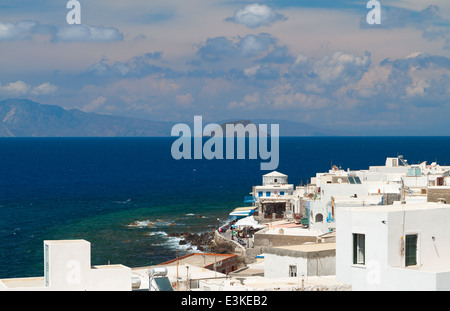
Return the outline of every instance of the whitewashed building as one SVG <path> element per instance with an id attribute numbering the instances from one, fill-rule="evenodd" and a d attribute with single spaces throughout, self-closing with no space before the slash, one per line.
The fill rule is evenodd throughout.
<path id="1" fill-rule="evenodd" d="M 275 247 L 266 247 L 264 253 L 264 277 L 268 278 L 291 277 L 326 276 L 331 275 L 335 275 L 335 269 L 336 265 L 335 261 L 336 247 L 335 243 L 306 243 L 298 245 L 290 245 Z"/>
<path id="2" fill-rule="evenodd" d="M 263 175 L 263 180 L 262 185 L 254 186 L 252 194 L 255 199 L 255 203 L 258 210 L 258 219 L 261 221 L 278 219 L 291 218 L 293 217 L 293 208 L 292 201 L 294 189 L 294 185 L 288 183 L 288 176 L 274 170 L 273 172 Z"/>
<path id="3" fill-rule="evenodd" d="M 90 242 L 83 240 L 54 240 L 50 241 L 44 241 L 44 277 L 14 278 L 0 280 L 0 291 L 131 291 L 133 286 L 132 282 L 132 273 L 131 268 L 119 264 L 109 265 L 91 266 Z"/>
<path id="4" fill-rule="evenodd" d="M 450 290 L 450 228 L 448 224 L 450 220 L 450 204 L 428 203 L 405 204 L 365 207 L 342 207 L 337 210 L 336 231 L 336 280 L 351 285 L 353 290 Z"/>
<path id="5" fill-rule="evenodd" d="M 440 201 L 450 203 L 450 190 L 446 190 L 446 184 L 450 185 L 450 167 L 438 165 L 435 161 L 429 165 L 425 161 L 418 164 L 410 164 L 400 155 L 396 157 L 387 157 L 383 166 L 371 166 L 366 170 L 343 170 L 335 166 L 326 173 L 317 173 L 315 177 L 311 177 L 311 183 L 303 189 L 302 199 L 306 201 L 306 205 L 309 228 L 323 231 L 335 229 L 336 210 L 341 206 L 348 206 L 389 205 L 399 201 L 410 202 L 435 202 Z"/>

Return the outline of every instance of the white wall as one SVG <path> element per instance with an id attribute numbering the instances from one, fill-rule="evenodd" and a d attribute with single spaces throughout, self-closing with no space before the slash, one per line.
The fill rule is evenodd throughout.
<path id="1" fill-rule="evenodd" d="M 289 265 L 297 265 L 297 276 L 308 276 L 307 265 L 307 259 L 300 257 L 281 256 L 274 254 L 270 254 L 264 253 L 264 277 L 271 278 L 289 277 Z"/>
<path id="2" fill-rule="evenodd" d="M 254 194 L 255 198 L 259 198 L 259 192 L 263 192 L 261 197 L 265 198 L 266 197 L 272 197 L 277 196 L 282 198 L 285 196 L 292 195 L 293 191 L 294 192 L 293 188 L 294 188 L 292 184 L 286 184 L 288 185 L 278 186 L 255 186 L 255 189 Z M 280 191 L 282 191 L 285 193 L 282 195 L 280 195 Z M 269 196 L 267 196 L 267 192 L 271 192 Z"/>
<path id="3" fill-rule="evenodd" d="M 426 176 L 404 176 L 403 179 L 405 187 L 418 188 L 426 188 L 428 185 L 428 177 Z"/>
<path id="4" fill-rule="evenodd" d="M 309 222 L 310 226 L 310 229 L 319 231 L 324 233 L 329 231 L 327 220 L 329 210 L 327 204 L 328 203 L 323 200 L 319 200 L 321 201 L 309 201 L 310 213 L 310 218 Z M 323 222 L 317 222 L 315 221 L 317 214 L 322 214 L 323 218 Z"/>
<path id="5" fill-rule="evenodd" d="M 340 196 L 353 196 L 355 193 L 359 196 L 366 196 L 368 193 L 368 186 L 365 184 L 321 184 L 321 200 L 324 200 L 326 203 L 331 201 L 331 196 L 339 195 Z"/>
<path id="6" fill-rule="evenodd" d="M 51 241 L 44 241 L 44 276 L 42 279 L 38 278 L 21 278 L 10 280 L 1 280 L 0 290 L 54 291 L 132 291 L 131 272 L 131 268 L 121 265 L 113 265 L 97 266 L 91 267 L 90 248 L 90 242 L 83 240 L 53 240 Z"/>
<path id="7" fill-rule="evenodd" d="M 369 283 L 373 283 L 377 281 L 371 275 L 367 275 L 368 269 L 386 269 L 387 265 L 387 251 L 388 233 L 387 226 L 381 222 L 386 219 L 386 213 L 373 213 L 361 212 L 365 208 L 336 208 L 336 279 L 347 284 L 352 284 L 352 288 L 358 288 Z M 357 265 L 353 265 L 353 233 L 365 234 L 365 245 L 366 249 L 365 258 L 366 266 Z M 351 212 L 354 210 L 361 210 L 358 212 Z"/>
<path id="8" fill-rule="evenodd" d="M 337 210 L 336 225 L 336 280 L 352 285 L 353 290 L 428 290 L 443 289 L 450 290 L 450 228 L 447 224 L 450 219 L 450 205 L 438 208 L 430 207 L 435 205 L 427 205 L 431 208 L 418 208 L 406 207 L 403 213 L 401 206 L 379 207 L 379 212 L 374 208 L 341 208 Z M 418 234 L 418 241 L 417 266 L 404 268 L 404 258 L 401 254 L 400 248 L 401 238 L 406 234 Z M 352 233 L 360 233 L 365 234 L 365 265 L 361 266 L 352 264 L 353 255 Z"/>
<path id="9" fill-rule="evenodd" d="M 289 277 L 289 266 L 293 265 L 297 266 L 297 277 L 308 276 L 314 276 L 335 275 L 335 270 L 336 263 L 334 255 L 325 257 L 319 255 L 318 257 L 310 258 L 303 257 L 285 256 L 275 254 L 265 253 L 264 256 L 264 277 L 271 278 L 278 278 Z"/>

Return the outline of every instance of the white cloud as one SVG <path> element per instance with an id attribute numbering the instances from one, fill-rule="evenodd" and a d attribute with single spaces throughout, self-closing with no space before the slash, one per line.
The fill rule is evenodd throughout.
<path id="1" fill-rule="evenodd" d="M 51 95 L 56 93 L 58 89 L 58 87 L 47 82 L 48 83 L 44 83 L 34 88 L 31 92 L 31 94 L 36 95 Z"/>
<path id="2" fill-rule="evenodd" d="M 430 86 L 429 82 L 423 79 L 417 79 L 417 81 L 414 81 L 413 84 L 407 87 L 406 88 L 406 92 L 407 96 L 412 97 L 419 96 L 423 96 L 425 95 L 427 90 Z"/>
<path id="3" fill-rule="evenodd" d="M 339 87 L 349 83 L 359 81 L 370 66 L 371 62 L 370 58 L 370 54 L 366 53 L 365 57 L 360 57 L 342 52 L 336 52 L 330 57 L 325 57 L 315 64 L 314 72 L 318 76 L 320 83 L 326 86 L 337 86 Z"/>
<path id="4" fill-rule="evenodd" d="M 112 28 L 91 26 L 89 25 L 82 24 L 78 25 L 70 25 L 58 26 L 55 31 L 52 38 L 53 42 L 103 42 L 122 41 L 124 36 L 116 29 Z"/>
<path id="5" fill-rule="evenodd" d="M 16 81 L 18 82 L 12 82 L 8 84 L 4 85 L 0 85 L 0 92 L 2 95 L 11 96 L 21 96 L 27 94 L 30 88 L 30 86 L 25 83 L 21 81 Z"/>
<path id="6" fill-rule="evenodd" d="M 123 41 L 124 37 L 122 33 L 115 28 L 109 27 L 93 26 L 84 24 L 76 25 L 59 25 L 41 24 L 35 21 L 20 21 L 16 23 L 0 23 L 0 41 L 23 40 L 29 40 L 38 34 L 50 36 L 50 42 L 100 42 Z"/>
<path id="7" fill-rule="evenodd" d="M 258 65 L 245 69 L 244 70 L 244 75 L 248 77 L 255 76 L 260 68 L 260 65 Z"/>
<path id="8" fill-rule="evenodd" d="M 273 23 L 277 21 L 282 21 L 288 19 L 283 15 L 276 12 L 272 9 L 265 5 L 251 4 L 235 12 L 234 16 L 226 19 L 226 21 L 230 21 L 238 24 L 242 24 L 250 28 L 256 28 L 262 26 L 269 26 Z"/>
<path id="9" fill-rule="evenodd" d="M 15 81 L 17 82 L 12 82 L 4 85 L 0 84 L 0 94 L 4 96 L 13 97 L 28 95 L 51 95 L 57 92 L 58 87 L 47 82 L 40 85 L 36 87 L 34 87 L 22 81 Z"/>
<path id="10" fill-rule="evenodd" d="M 239 44 L 238 44 L 242 55 L 247 56 L 251 55 L 268 50 L 269 47 L 275 43 L 274 38 L 268 34 L 262 33 L 256 36 L 254 35 L 248 35 L 240 40 Z"/>

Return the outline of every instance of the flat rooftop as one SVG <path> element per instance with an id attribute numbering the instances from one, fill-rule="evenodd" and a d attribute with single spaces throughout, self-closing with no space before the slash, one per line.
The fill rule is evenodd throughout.
<path id="1" fill-rule="evenodd" d="M 268 185 L 263 185 L 255 186 L 255 189 L 261 189 L 259 190 L 266 189 L 286 189 L 293 189 L 294 185 L 292 184 L 266 184 Z"/>
<path id="2" fill-rule="evenodd" d="M 336 243 L 303 243 L 305 244 L 293 245 L 284 246 L 272 247 L 275 249 L 282 249 L 286 250 L 303 252 L 307 253 L 310 252 L 317 252 L 331 250 L 335 250 L 336 248 Z"/>
<path id="3" fill-rule="evenodd" d="M 370 206 L 348 207 L 340 207 L 343 209 L 352 211 L 369 212 L 395 212 L 404 211 L 421 210 L 444 209 L 450 209 L 450 204 L 439 203 L 435 202 L 425 202 L 419 201 L 417 202 L 408 202 L 405 204 L 400 204 L 400 202 L 396 202 L 395 204 L 391 205 Z"/>
<path id="4" fill-rule="evenodd" d="M 260 276 L 238 277 L 224 280 L 222 279 L 205 280 L 204 284 L 211 287 L 213 291 L 215 287 L 221 290 L 228 291 L 287 291 L 298 290 L 304 288 L 304 290 L 325 290 L 323 291 L 329 290 L 350 291 L 351 287 L 350 285 L 337 281 L 335 275 L 331 276 L 317 276 L 280 278 L 268 278 Z"/>
<path id="5" fill-rule="evenodd" d="M 311 230 L 306 228 L 295 226 L 297 227 L 280 227 L 276 226 L 278 227 L 270 227 L 265 231 L 261 233 L 256 233 L 259 234 L 269 234 L 273 235 L 300 236 L 318 236 L 322 233 L 320 232 L 315 230 Z"/>
<path id="6" fill-rule="evenodd" d="M 225 254 L 203 253 L 193 253 L 162 263 L 157 266 L 165 266 L 181 264 L 187 264 L 199 267 L 206 267 L 215 263 L 238 256 L 235 254 Z"/>
<path id="7" fill-rule="evenodd" d="M 30 277 L 28 278 L 18 278 L 4 279 L 0 280 L 0 287 L 7 288 L 34 288 L 43 287 L 45 286 L 45 282 L 44 277 Z"/>

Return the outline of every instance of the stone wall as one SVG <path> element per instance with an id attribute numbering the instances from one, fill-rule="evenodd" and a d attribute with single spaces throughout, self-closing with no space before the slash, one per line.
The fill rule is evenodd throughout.
<path id="1" fill-rule="evenodd" d="M 445 187 L 447 188 L 441 187 L 443 188 L 435 187 L 429 187 L 427 190 L 427 202 L 438 202 L 438 199 L 442 198 L 447 202 L 445 203 L 450 204 L 450 188 Z"/>
<path id="2" fill-rule="evenodd" d="M 240 266 L 245 262 L 246 254 L 246 249 L 238 243 L 223 236 L 216 230 L 215 232 L 214 239 L 214 243 L 219 246 L 222 244 L 229 246 L 233 253 L 235 253 L 238 257 L 238 266 Z"/>

